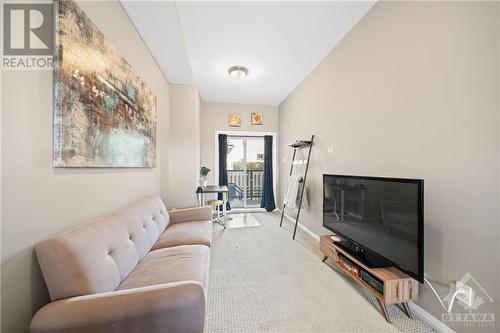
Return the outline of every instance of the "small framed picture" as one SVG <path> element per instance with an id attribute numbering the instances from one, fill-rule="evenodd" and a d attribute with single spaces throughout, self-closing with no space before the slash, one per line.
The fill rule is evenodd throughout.
<path id="1" fill-rule="evenodd" d="M 237 114 L 229 114 L 228 121 L 228 125 L 231 127 L 241 127 L 241 115 Z"/>
<path id="2" fill-rule="evenodd" d="M 254 125 L 263 125 L 263 114 L 261 113 L 251 113 L 251 124 Z"/>

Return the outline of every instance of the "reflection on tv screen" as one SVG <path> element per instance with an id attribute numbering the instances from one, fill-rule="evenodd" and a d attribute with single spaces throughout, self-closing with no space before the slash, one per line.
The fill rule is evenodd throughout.
<path id="1" fill-rule="evenodd" d="M 324 175 L 324 199 L 323 203 L 324 219 L 324 226 L 331 230 L 392 262 L 417 275 L 419 274 L 419 220 L 422 213 L 419 209 L 419 200 L 421 188 L 419 180 L 393 180 L 386 178 L 355 177 Z"/>

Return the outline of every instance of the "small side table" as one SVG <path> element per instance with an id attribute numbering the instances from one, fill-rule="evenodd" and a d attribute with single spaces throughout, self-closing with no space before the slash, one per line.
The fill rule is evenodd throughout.
<path id="1" fill-rule="evenodd" d="M 198 187 L 196 191 L 196 192 L 198 196 L 199 206 L 201 207 L 205 205 L 204 195 L 208 193 L 222 193 L 223 195 L 223 213 L 224 221 L 230 220 L 226 217 L 227 212 L 226 211 L 226 204 L 228 201 L 228 187 L 224 185 L 209 185 L 205 187 Z"/>

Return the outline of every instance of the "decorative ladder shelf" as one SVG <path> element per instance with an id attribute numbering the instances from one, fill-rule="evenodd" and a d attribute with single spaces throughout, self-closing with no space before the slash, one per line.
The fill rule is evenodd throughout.
<path id="1" fill-rule="evenodd" d="M 309 165 L 312 147 L 314 139 L 314 135 L 312 135 L 310 141 L 299 140 L 289 145 L 293 150 L 293 155 L 290 170 L 289 176 L 293 175 L 294 166 L 301 165 L 306 165 L 305 172 L 302 179 L 302 186 L 300 192 L 300 196 L 298 209 L 292 238 L 295 239 L 298 223 L 302 206 L 303 197 L 305 189 L 307 176 Z M 296 160 L 297 150 L 303 149 L 305 148 L 309 148 L 306 160 Z M 282 212 L 280 222 L 280 228 L 282 225 L 283 219 L 285 212 L 286 205 L 287 204 L 283 203 Z"/>

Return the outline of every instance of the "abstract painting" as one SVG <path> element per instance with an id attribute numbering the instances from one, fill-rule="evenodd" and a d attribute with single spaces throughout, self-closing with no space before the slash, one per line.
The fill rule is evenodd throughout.
<path id="1" fill-rule="evenodd" d="M 251 113 L 251 124 L 254 125 L 263 125 L 263 114 L 261 113 Z"/>
<path id="2" fill-rule="evenodd" d="M 241 115 L 237 114 L 229 114 L 228 121 L 229 126 L 232 127 L 241 127 Z"/>
<path id="3" fill-rule="evenodd" d="M 54 106 L 54 167 L 121 167 L 154 168 L 156 163 L 156 95 L 111 44 L 105 36 L 74 1 L 70 0 L 57 1 L 56 32 L 56 54 L 54 84 L 55 101 Z"/>

